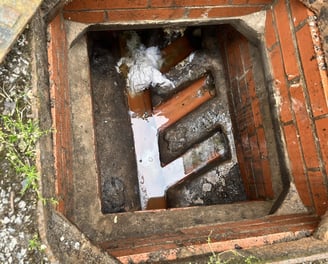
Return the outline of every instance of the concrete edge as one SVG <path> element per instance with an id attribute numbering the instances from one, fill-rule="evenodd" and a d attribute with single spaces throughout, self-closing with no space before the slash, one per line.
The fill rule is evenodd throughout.
<path id="1" fill-rule="evenodd" d="M 46 253 L 48 258 L 51 263 L 82 263 L 87 260 L 87 263 L 120 263 L 108 254 L 95 246 L 72 224 L 60 214 L 56 212 L 54 206 L 49 203 L 44 204 L 38 200 L 37 213 L 39 233 L 42 243 L 46 245 Z M 41 129 L 50 129 L 52 124 L 50 110 L 50 100 L 48 92 L 49 88 L 48 67 L 46 49 L 47 51 L 46 28 L 41 14 L 39 10 L 33 18 L 31 22 L 32 26 L 31 35 L 32 50 L 31 51 L 32 76 L 32 84 L 34 97 L 33 108 L 33 117 L 39 120 Z M 53 165 L 52 139 L 51 132 L 49 134 L 41 138 L 37 146 L 37 159 L 36 164 L 41 176 L 39 181 L 40 191 L 44 198 L 55 197 L 53 188 L 46 190 L 43 188 L 45 183 L 49 184 L 48 179 L 53 179 L 55 175 Z"/>

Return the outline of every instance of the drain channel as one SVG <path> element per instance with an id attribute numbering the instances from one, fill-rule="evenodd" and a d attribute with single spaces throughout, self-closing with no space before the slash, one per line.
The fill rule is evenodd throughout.
<path id="1" fill-rule="evenodd" d="M 223 67 L 218 49 L 217 39 L 211 28 L 187 28 L 184 33 L 171 32 L 169 36 L 162 30 L 145 30 L 116 32 L 91 33 L 91 59 L 93 63 L 93 86 L 96 130 L 98 151 L 98 162 L 102 179 L 103 213 L 135 210 L 137 189 L 139 189 L 139 205 L 142 210 L 195 205 L 232 202 L 246 199 L 236 159 L 230 120 L 224 85 Z M 108 153 L 117 142 L 103 142 L 107 139 L 98 140 L 106 135 L 100 128 L 106 130 L 110 135 L 114 132 L 96 124 L 100 121 L 98 112 L 107 112 L 108 107 L 113 113 L 107 115 L 107 121 L 116 134 L 117 140 L 127 151 L 125 156 L 118 153 L 118 157 Z M 130 129 L 126 117 L 122 118 L 123 104 L 118 111 L 105 101 L 110 90 L 104 88 L 105 81 L 99 85 L 99 78 L 108 75 L 114 78 L 107 77 L 106 81 L 115 85 L 112 94 L 119 102 L 110 99 L 113 104 L 122 104 L 122 97 L 127 96 L 126 112 L 130 121 Z M 185 197 L 175 199 L 177 190 L 195 180 L 202 179 L 201 188 L 193 188 L 189 191 L 193 198 L 186 203 Z M 232 193 L 224 196 L 231 197 L 220 202 L 216 197 L 222 197 L 219 192 L 226 192 L 225 183 L 230 183 L 221 179 L 232 176 L 235 180 Z M 108 166 L 109 163 L 122 161 L 132 171 L 123 168 L 116 170 L 117 166 Z M 99 155 L 100 154 L 110 155 L 111 159 Z M 107 146 L 108 150 L 104 153 L 100 151 Z M 105 45 L 96 43 L 105 40 Z M 130 156 L 134 148 L 134 159 Z M 103 101 L 107 108 L 98 102 Z M 200 197 L 211 196 L 205 200 Z M 135 161 L 135 168 L 130 160 Z M 135 147 L 127 149 L 131 144 Z M 156 33 L 161 36 L 155 38 Z M 106 166 L 103 158 L 108 162 Z M 222 185 L 221 189 L 215 186 Z M 116 47 L 113 43 L 119 43 Z"/>

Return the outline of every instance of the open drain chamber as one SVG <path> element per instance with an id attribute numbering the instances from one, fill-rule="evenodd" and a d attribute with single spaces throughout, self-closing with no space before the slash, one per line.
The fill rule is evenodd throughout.
<path id="1" fill-rule="evenodd" d="M 98 20 L 99 5 L 91 12 L 95 17 L 88 16 L 88 20 L 83 21 L 81 14 L 90 12 L 84 7 L 77 11 L 79 4 L 74 1 L 66 6 L 62 14 L 55 17 L 48 26 L 49 41 L 48 54 L 50 77 L 51 118 L 56 132 L 53 136 L 53 148 L 56 179 L 49 182 L 55 186 L 48 190 L 48 196 L 60 197 L 56 210 L 70 222 L 94 244 L 123 261 L 134 255 L 143 256 L 142 260 L 159 261 L 152 253 L 144 253 L 137 247 L 126 253 L 116 241 L 129 238 L 131 246 L 139 240 L 164 236 L 170 237 L 186 230 L 199 227 L 250 219 L 259 219 L 274 212 L 283 205 L 292 181 L 295 195 L 300 188 L 291 177 L 284 138 L 281 127 L 290 124 L 282 122 L 277 104 L 276 79 L 268 44 L 267 28 L 271 13 L 268 3 L 258 3 L 250 9 L 239 6 L 234 7 L 234 15 L 206 17 L 200 16 L 168 21 L 157 18 L 145 21 L 117 15 L 115 22 L 115 14 L 124 14 L 121 8 L 104 10 L 104 21 Z M 193 253 L 188 246 L 181 246 L 189 252 L 184 255 L 174 254 L 175 258 L 182 258 Z M 205 239 L 196 253 L 207 252 Z M 179 247 L 175 242 L 167 248 L 169 253 Z M 196 8 L 191 8 L 190 14 L 196 14 Z M 299 194 L 304 204 L 304 194 Z M 87 0 L 80 5 L 88 5 Z"/>

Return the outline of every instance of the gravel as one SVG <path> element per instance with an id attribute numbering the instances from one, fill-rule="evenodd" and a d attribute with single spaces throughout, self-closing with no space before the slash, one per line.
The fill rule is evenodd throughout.
<path id="1" fill-rule="evenodd" d="M 48 263 L 46 256 L 43 252 L 44 247 L 39 239 L 37 225 L 37 217 L 36 213 L 37 201 L 36 195 L 33 191 L 28 191 L 22 196 L 21 191 L 25 181 L 22 175 L 17 175 L 11 167 L 11 165 L 6 159 L 6 154 L 5 149 L 0 145 L 0 263 L 4 264 L 9 263 Z M 16 42 L 11 51 L 6 57 L 5 61 L 0 66 L 0 115 L 12 115 L 16 108 L 23 113 L 26 118 L 32 118 L 30 102 L 32 97 L 31 86 L 31 72 L 29 42 L 29 32 L 28 27 Z"/>

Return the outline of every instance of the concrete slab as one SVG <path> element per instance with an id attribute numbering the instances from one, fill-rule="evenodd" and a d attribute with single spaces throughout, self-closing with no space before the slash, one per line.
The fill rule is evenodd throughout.
<path id="1" fill-rule="evenodd" d="M 23 30 L 38 8 L 43 0 L 29 0 L 28 4 L 23 0 L 2 0 L 0 4 L 0 64 L 5 56 L 9 51 L 11 46 L 16 39 Z"/>

